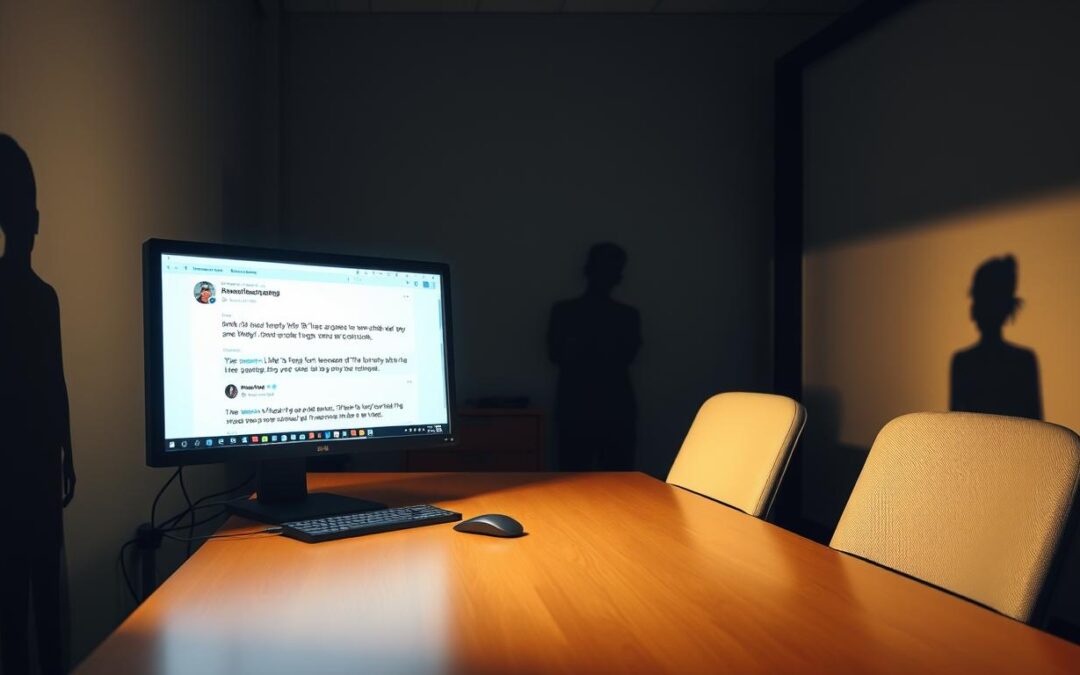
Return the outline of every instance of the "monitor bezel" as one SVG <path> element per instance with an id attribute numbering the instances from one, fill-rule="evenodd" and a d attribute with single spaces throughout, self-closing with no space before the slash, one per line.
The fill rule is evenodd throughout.
<path id="1" fill-rule="evenodd" d="M 228 462 L 300 458 L 413 449 L 443 448 L 455 445 L 456 411 L 452 315 L 449 266 L 445 263 L 302 251 L 159 239 L 151 238 L 143 244 L 143 301 L 146 434 L 146 463 L 153 467 L 163 467 Z M 266 262 L 324 265 L 353 268 L 436 274 L 440 276 L 444 323 L 444 353 L 447 381 L 447 426 L 444 434 L 397 437 L 298 441 L 273 445 L 230 445 L 225 448 L 167 451 L 164 433 L 163 339 L 161 259 L 169 254 Z"/>

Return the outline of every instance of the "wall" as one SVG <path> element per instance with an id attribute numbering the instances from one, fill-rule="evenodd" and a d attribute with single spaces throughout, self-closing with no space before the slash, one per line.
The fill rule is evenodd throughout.
<path id="1" fill-rule="evenodd" d="M 275 2 L 196 0 L 181 2 L 0 0 L 0 130 L 21 142 L 36 168 L 42 224 L 34 255 L 35 270 L 59 292 L 78 481 L 76 500 L 65 513 L 75 663 L 131 610 L 116 564 L 119 546 L 146 517 L 152 497 L 169 473 L 144 466 L 139 246 L 147 236 L 307 247 L 448 260 L 454 265 L 462 398 L 488 392 L 522 392 L 549 406 L 555 373 L 544 357 L 543 332 L 550 303 L 581 291 L 580 270 L 587 245 L 603 237 L 621 241 L 631 254 L 622 296 L 644 313 L 645 345 L 634 373 L 643 409 L 639 465 L 663 476 L 699 402 L 718 389 L 766 389 L 770 380 L 769 296 L 772 60 L 828 21 L 828 17 L 293 16 L 288 25 L 279 138 Z M 222 485 L 220 467 L 192 470 L 194 491 L 201 493 Z M 287 161 L 279 230 L 277 140 Z M 163 552 L 163 576 L 181 559 L 175 545 Z M 177 509 L 179 496 L 169 494 L 164 510 Z"/>
<path id="2" fill-rule="evenodd" d="M 1012 253 L 1018 261 L 1018 294 L 1026 303 L 1012 322 L 1004 326 L 1005 339 L 1033 350 L 1038 358 L 1044 419 L 1080 430 L 1080 360 L 1074 342 L 1080 328 L 1080 273 L 1075 262 L 1080 239 L 1080 92 L 1074 84 L 1076 63 L 1080 63 L 1080 5 L 1061 2 L 921 2 L 809 68 L 805 76 L 806 242 L 804 277 L 804 379 L 809 420 L 805 441 L 805 513 L 831 531 L 877 432 L 888 419 L 913 410 L 948 410 L 951 355 L 979 340 L 968 295 L 976 268 L 990 257 Z M 1080 586 L 1059 591 L 1060 606 L 1080 606 Z"/>
<path id="3" fill-rule="evenodd" d="M 230 236 L 222 214 L 227 211 L 238 238 L 249 238 L 259 207 L 257 187 L 246 177 L 259 158 L 246 120 L 258 118 L 258 101 L 248 73 L 262 62 L 256 40 L 260 19 L 255 2 L 34 1 L 0 0 L 0 131 L 14 136 L 28 153 L 37 174 L 41 227 L 32 262 L 39 275 L 54 286 L 60 298 L 64 357 L 71 407 L 74 454 L 78 478 L 75 501 L 65 512 L 74 660 L 78 661 L 131 610 L 116 564 L 119 547 L 148 516 L 151 500 L 169 471 L 147 469 L 144 459 L 140 243 L 150 236 L 215 241 Z M 221 484 L 220 466 L 191 471 L 193 490 L 201 494 Z M 179 562 L 179 548 L 166 545 L 160 571 L 167 572 Z M 178 494 L 165 499 L 166 513 L 178 508 Z"/>
<path id="4" fill-rule="evenodd" d="M 585 251 L 596 240 L 615 240 L 630 253 L 624 282 L 615 295 L 642 313 L 644 345 L 632 370 L 640 407 L 638 467 L 664 477 L 698 406 L 709 394 L 732 389 L 763 390 L 771 385 L 770 289 L 773 59 L 829 21 L 827 17 L 607 16 L 418 16 L 294 14 L 283 30 L 283 240 L 294 247 L 446 261 L 452 266 L 459 400 L 484 394 L 523 394 L 551 409 L 555 374 L 543 342 L 551 303 L 582 292 Z"/>

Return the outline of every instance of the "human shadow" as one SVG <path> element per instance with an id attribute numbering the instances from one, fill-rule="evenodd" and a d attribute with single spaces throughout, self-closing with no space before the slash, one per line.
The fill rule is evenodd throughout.
<path id="1" fill-rule="evenodd" d="M 0 548 L 0 645 L 4 673 L 27 673 L 30 668 L 30 609 L 32 604 L 39 666 L 44 674 L 64 672 L 64 640 L 61 603 L 62 509 L 74 497 L 75 477 L 71 448 L 68 400 L 62 362 L 59 306 L 56 292 L 31 268 L 31 254 L 39 225 L 33 169 L 25 152 L 10 136 L 0 134 L 0 227 L 4 234 L 4 250 L 0 265 L 0 334 L 3 343 L 0 349 L 0 429 L 4 439 L 0 449 L 0 512 L 5 514 L 5 533 L 8 543 Z"/>
<path id="2" fill-rule="evenodd" d="M 1014 319 L 1023 302 L 1015 295 L 1017 284 L 1017 260 L 1011 255 L 986 260 L 976 270 L 970 293 L 972 299 L 970 317 L 977 325 L 981 338 L 975 345 L 955 353 L 952 359 L 950 378 L 950 410 L 1014 416 L 1042 420 L 1042 407 L 1037 357 L 1032 350 L 1008 343 L 1002 338 L 1002 328 L 1007 320 Z"/>
<path id="3" fill-rule="evenodd" d="M 640 315 L 636 309 L 612 299 L 612 292 L 622 279 L 627 260 L 626 251 L 616 244 L 606 242 L 593 245 L 589 250 L 585 267 L 586 290 L 580 297 L 555 303 L 551 310 L 547 334 L 548 357 L 559 367 L 555 412 L 558 466 L 563 471 L 604 470 L 631 470 L 634 464 L 637 410 L 629 368 L 641 345 Z"/>

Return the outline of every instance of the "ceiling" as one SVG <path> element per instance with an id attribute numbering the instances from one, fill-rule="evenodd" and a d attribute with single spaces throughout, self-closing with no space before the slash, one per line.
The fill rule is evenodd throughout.
<path id="1" fill-rule="evenodd" d="M 394 13 L 643 13 L 671 14 L 676 13 L 742 14 L 746 13 L 813 14 L 840 14 L 853 8 L 863 0 L 284 0 L 285 10 L 296 12 L 324 12 L 328 11 Z"/>

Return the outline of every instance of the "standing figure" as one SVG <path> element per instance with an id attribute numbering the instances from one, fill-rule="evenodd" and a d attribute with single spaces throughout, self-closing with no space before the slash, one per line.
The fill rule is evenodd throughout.
<path id="1" fill-rule="evenodd" d="M 612 291 L 622 278 L 627 259 L 625 251 L 614 243 L 600 243 L 591 247 L 584 270 L 587 282 L 586 290 L 581 297 L 556 303 L 551 310 L 547 339 L 550 358 L 559 368 L 556 404 L 559 469 L 572 471 L 591 470 L 631 470 L 634 462 L 637 412 L 629 368 L 641 344 L 640 316 L 637 310 L 611 298 Z"/>
<path id="2" fill-rule="evenodd" d="M 54 290 L 31 269 L 31 255 L 39 221 L 34 177 L 28 156 L 10 136 L 0 134 L 0 227 L 4 234 L 4 249 L 0 264 L 0 421 L 0 512 L 5 514 L 6 541 L 0 549 L 0 645 L 4 673 L 14 675 L 29 672 L 31 643 L 37 642 L 41 671 L 48 674 L 64 672 L 64 644 L 61 605 L 62 508 L 73 499 L 75 483 L 67 393 L 62 364 L 58 299 Z M 36 635 L 30 640 L 29 611 L 32 602 Z"/>
<path id="3" fill-rule="evenodd" d="M 1032 350 L 1008 343 L 1003 339 L 1002 330 L 1006 321 L 1014 318 L 1023 301 L 1015 295 L 1017 284 L 1017 261 L 1012 255 L 988 259 L 976 270 L 971 290 L 971 318 L 976 324 L 981 336 L 979 342 L 967 349 L 956 352 L 952 358 L 950 410 L 975 412 L 1042 419 L 1042 410 L 1037 357 Z"/>

